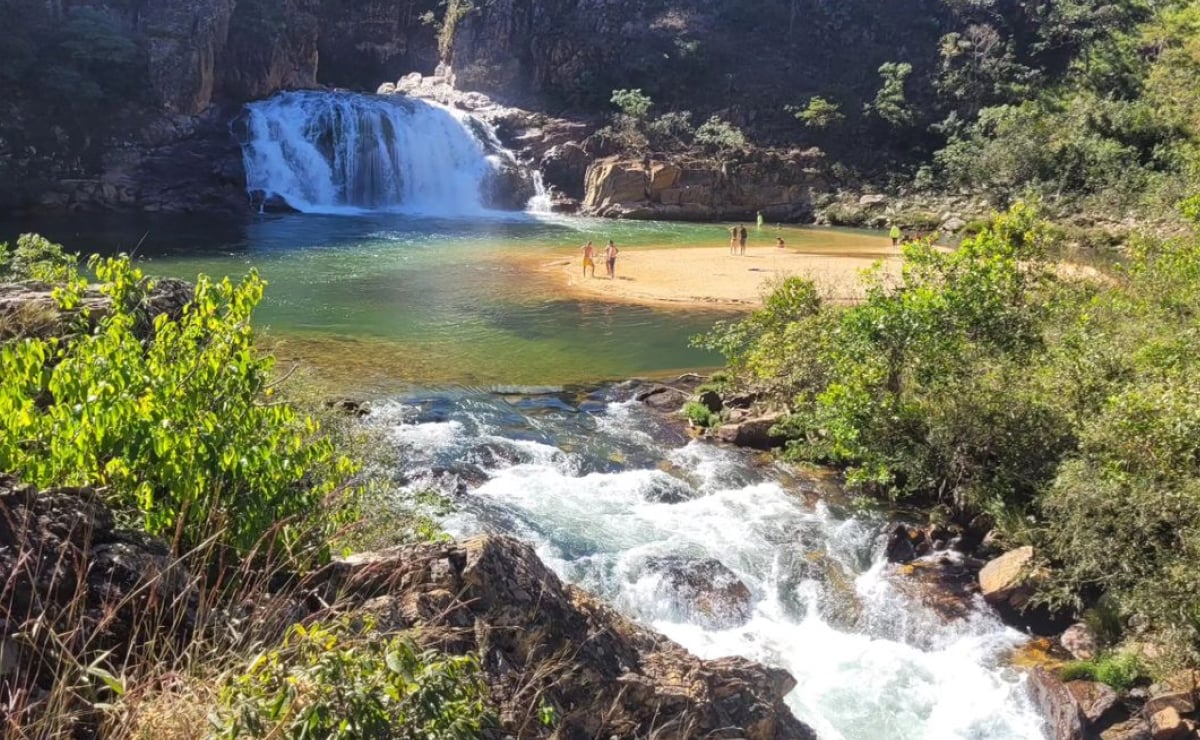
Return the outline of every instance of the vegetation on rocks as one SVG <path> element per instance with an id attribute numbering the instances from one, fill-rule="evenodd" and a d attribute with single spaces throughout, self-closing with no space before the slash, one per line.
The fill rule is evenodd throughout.
<path id="1" fill-rule="evenodd" d="M 895 282 L 878 272 L 868 276 L 869 292 L 863 304 L 846 308 L 823 305 L 804 281 L 789 281 L 747 320 L 719 326 L 701 341 L 725 353 L 738 383 L 788 403 L 791 412 L 777 428 L 788 436 L 788 456 L 843 468 L 850 486 L 870 495 L 927 504 L 945 521 L 991 523 L 1011 544 L 1034 543 L 1052 576 L 1039 580 L 1041 600 L 1080 612 L 1099 603 L 1114 614 L 1118 631 L 1148 633 L 1191 664 L 1200 659 L 1200 587 L 1194 566 L 1200 552 L 1200 456 L 1197 452 L 1200 345 L 1196 309 L 1200 295 L 1200 233 L 1165 239 L 1141 238 L 1123 262 L 1100 274 L 1054 265 L 1046 258 L 1057 238 L 1029 207 L 1018 205 L 951 253 L 920 241 L 903 246 L 907 266 Z"/>

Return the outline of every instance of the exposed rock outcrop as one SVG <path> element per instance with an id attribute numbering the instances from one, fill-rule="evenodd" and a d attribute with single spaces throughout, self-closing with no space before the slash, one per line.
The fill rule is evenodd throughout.
<path id="1" fill-rule="evenodd" d="M 737 218 L 750 219 L 760 210 L 768 220 L 796 221 L 811 218 L 813 189 L 824 187 L 819 155 L 811 152 L 784 152 L 760 151 L 738 160 L 637 161 L 611 156 L 593 162 L 586 171 L 581 209 L 585 214 L 606 217 L 655 219 L 710 220 Z"/>
<path id="2" fill-rule="evenodd" d="M 0 638 L 17 648 L 18 678 L 37 685 L 55 678 L 48 662 L 34 657 L 39 647 L 38 636 L 54 634 L 65 643 L 54 647 L 87 660 L 111 649 L 119 659 L 146 646 L 184 639 L 195 625 L 197 598 L 192 579 L 171 555 L 166 544 L 141 533 L 120 529 L 96 492 L 88 488 L 66 488 L 40 491 L 0 474 L 0 602 L 4 607 L 0 621 Z"/>
<path id="3" fill-rule="evenodd" d="M 35 336 L 58 336 L 68 331 L 71 314 L 61 310 L 53 296 L 54 286 L 36 281 L 26 281 L 14 283 L 0 283 L 0 341 L 16 334 Z M 156 279 L 141 303 L 136 330 L 140 336 L 147 337 L 153 329 L 153 319 L 162 313 L 177 321 L 182 316 L 184 307 L 194 299 L 194 286 L 186 281 L 170 278 Z M 109 311 L 112 301 L 94 286 L 84 292 L 75 312 L 85 315 L 92 325 Z"/>

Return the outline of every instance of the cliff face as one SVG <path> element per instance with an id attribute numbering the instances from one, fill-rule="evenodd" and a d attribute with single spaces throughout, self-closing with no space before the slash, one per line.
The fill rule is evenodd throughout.
<path id="1" fill-rule="evenodd" d="M 373 0 L 151 0 L 129 7 L 93 1 L 45 3 L 34 0 L 0 0 L 0 16 L 12 21 L 13 53 L 0 42 L 0 210 L 15 208 L 92 210 L 123 209 L 182 211 L 241 210 L 247 207 L 239 147 L 228 126 L 241 104 L 279 91 L 330 83 L 366 89 L 414 68 L 431 70 L 436 64 L 435 29 L 420 17 L 437 6 L 437 0 L 391 3 Z M 318 79 L 318 59 L 327 76 Z"/>
<path id="2" fill-rule="evenodd" d="M 838 161 L 840 149 L 872 161 L 881 154 L 847 136 L 827 141 L 805 131 L 788 109 L 815 95 L 834 95 L 852 120 L 878 91 L 880 62 L 912 59 L 917 74 L 937 64 L 937 40 L 946 29 L 944 0 L 762 0 L 749 4 L 735 0 L 343 0 L 151 0 L 126 5 L 90 0 L 0 0 L 0 15 L 11 22 L 7 38 L 0 42 L 0 207 L 184 209 L 246 208 L 238 150 L 226 126 L 241 103 L 281 90 L 325 84 L 369 91 L 410 71 L 431 72 L 440 61 L 451 64 L 459 88 L 489 93 L 499 101 L 602 123 L 614 110 L 609 100 L 615 88 L 640 88 L 656 102 L 652 113 L 691 110 L 697 123 L 714 114 L 748 132 L 756 144 L 802 150 L 818 145 Z M 563 192 L 581 197 L 580 162 L 558 156 L 571 172 Z M 850 124 L 848 131 L 866 131 L 870 123 Z"/>

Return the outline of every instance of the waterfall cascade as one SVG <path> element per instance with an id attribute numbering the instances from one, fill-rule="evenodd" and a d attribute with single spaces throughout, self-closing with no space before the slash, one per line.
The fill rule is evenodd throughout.
<path id="1" fill-rule="evenodd" d="M 387 210 L 443 215 L 472 215 L 486 210 L 482 194 L 488 178 L 518 167 L 511 153 L 503 148 L 488 125 L 464 113 L 421 99 L 336 92 L 302 91 L 282 93 L 248 105 L 242 144 L 248 192 L 267 200 L 280 199 L 301 212 L 330 213 Z"/>
<path id="2" fill-rule="evenodd" d="M 581 399 L 569 393 L 503 397 L 468 391 L 429 394 L 379 406 L 371 417 L 395 446 L 397 464 L 416 492 L 442 487 L 457 508 L 442 524 L 457 536 L 499 531 L 525 538 L 560 576 L 603 597 L 625 614 L 653 627 L 705 659 L 735 654 L 787 669 L 799 682 L 787 700 L 794 713 L 824 738 L 838 740 L 1045 740 L 1042 720 L 1025 695 L 1021 674 L 1005 666 L 1003 656 L 1026 638 L 1001 623 L 979 599 L 958 620 L 941 616 L 902 587 L 904 580 L 882 556 L 883 521 L 852 517 L 825 503 L 810 504 L 783 470 L 757 465 L 743 452 L 694 441 L 635 402 L 615 400 L 604 389 Z M 482 482 L 465 495 L 458 488 L 464 478 Z"/>

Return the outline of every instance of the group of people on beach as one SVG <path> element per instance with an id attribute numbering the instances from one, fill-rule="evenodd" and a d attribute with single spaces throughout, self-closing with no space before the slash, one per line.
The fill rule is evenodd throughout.
<path id="1" fill-rule="evenodd" d="M 610 238 L 604 251 L 607 275 L 609 279 L 615 279 L 615 264 L 619 250 Z M 586 278 L 590 267 L 591 273 L 591 277 L 595 278 L 595 249 L 590 239 L 582 248 L 583 254 L 583 273 Z"/>

